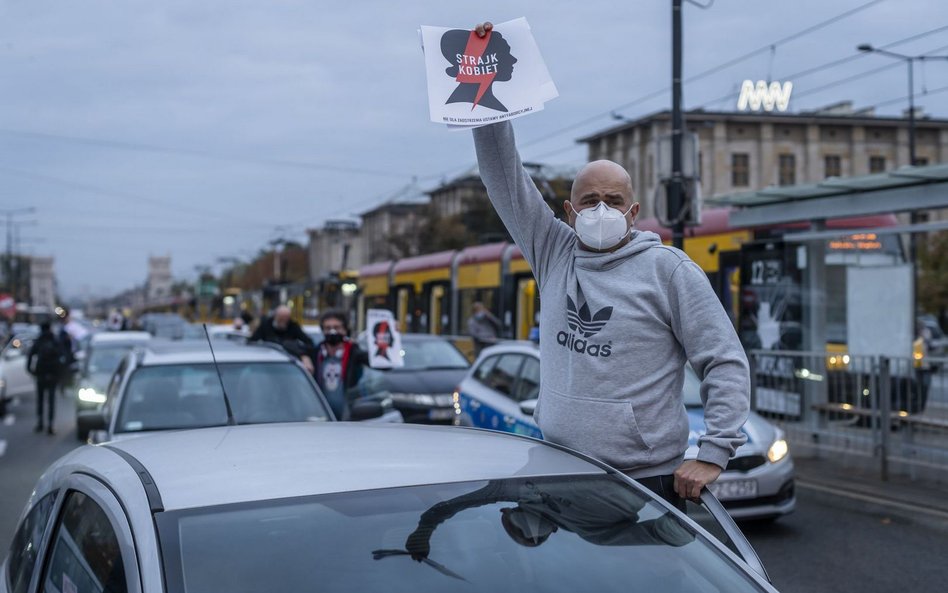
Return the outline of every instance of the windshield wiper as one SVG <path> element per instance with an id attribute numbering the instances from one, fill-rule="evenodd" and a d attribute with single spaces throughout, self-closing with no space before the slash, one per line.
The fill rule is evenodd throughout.
<path id="1" fill-rule="evenodd" d="M 467 582 L 467 580 L 458 574 L 452 571 L 443 565 L 424 556 L 420 561 L 432 567 L 447 576 Z M 374 561 L 389 557 L 396 556 L 406 556 L 411 557 L 411 553 L 406 550 L 391 549 L 387 550 L 376 550 L 372 552 Z"/>

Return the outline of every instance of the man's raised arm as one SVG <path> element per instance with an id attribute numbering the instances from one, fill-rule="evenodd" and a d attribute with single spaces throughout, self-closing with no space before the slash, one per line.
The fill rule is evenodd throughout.
<path id="1" fill-rule="evenodd" d="M 556 218 L 552 210 L 548 207 L 529 174 L 524 169 L 516 147 L 513 126 L 507 121 L 477 128 L 473 131 L 480 175 L 486 187 L 492 204 L 509 232 L 533 270 L 538 282 L 542 284 L 546 271 L 558 258 L 571 252 L 575 241 L 575 235 L 569 226 Z M 482 37 L 494 27 L 489 22 L 477 25 L 475 31 Z"/>

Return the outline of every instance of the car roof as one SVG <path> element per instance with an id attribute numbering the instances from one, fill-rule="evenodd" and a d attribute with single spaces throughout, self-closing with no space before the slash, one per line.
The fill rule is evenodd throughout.
<path id="1" fill-rule="evenodd" d="M 482 350 L 478 360 L 488 357 L 487 356 L 504 353 L 516 353 L 529 354 L 539 358 L 539 349 L 537 345 L 532 342 L 526 341 L 510 341 L 487 347 Z"/>
<path id="2" fill-rule="evenodd" d="M 215 359 L 219 363 L 274 362 L 286 362 L 294 360 L 283 351 L 266 345 L 247 345 L 215 340 L 213 357 L 206 341 L 197 340 L 187 341 L 153 340 L 142 345 L 138 366 L 147 366 L 202 363 L 213 363 Z"/>
<path id="3" fill-rule="evenodd" d="M 123 343 L 142 342 L 147 341 L 152 339 L 152 335 L 144 331 L 121 331 L 119 332 L 100 332 L 93 334 L 90 339 L 90 343 L 94 345 L 101 344 Z"/>
<path id="4" fill-rule="evenodd" d="M 165 510 L 353 491 L 442 483 L 549 475 L 604 474 L 607 470 L 577 455 L 538 440 L 484 430 L 402 424 L 337 422 L 247 425 L 161 433 L 105 444 L 135 458 L 147 471 L 158 490 Z"/>

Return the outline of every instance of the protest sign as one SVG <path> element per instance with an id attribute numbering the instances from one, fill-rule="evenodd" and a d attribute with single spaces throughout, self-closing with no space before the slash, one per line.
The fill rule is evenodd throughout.
<path id="1" fill-rule="evenodd" d="M 433 122 L 446 124 L 453 128 L 471 128 L 511 119 L 542 110 L 545 103 L 558 95 L 526 20 L 521 18 L 496 25 L 483 39 L 469 29 L 422 26 L 421 32 L 426 64 L 430 117 Z"/>
<path id="2" fill-rule="evenodd" d="M 392 368 L 398 368 L 403 366 L 401 338 L 392 312 L 384 309 L 368 309 L 366 314 L 367 326 L 367 336 L 369 360 L 370 367 L 383 369 Z"/>

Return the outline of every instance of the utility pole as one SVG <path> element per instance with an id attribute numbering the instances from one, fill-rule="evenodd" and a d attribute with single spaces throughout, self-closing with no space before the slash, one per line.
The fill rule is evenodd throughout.
<path id="1" fill-rule="evenodd" d="M 673 246 L 679 249 L 684 249 L 684 196 L 682 180 L 682 148 L 683 120 L 681 103 L 682 99 L 682 0 L 672 0 L 672 114 L 672 142 L 671 147 L 672 177 L 668 186 L 668 209 L 672 224 Z"/>
<path id="2" fill-rule="evenodd" d="M 18 280 L 20 269 L 19 263 L 17 266 L 16 275 L 14 275 L 13 268 L 14 234 L 15 226 L 26 224 L 23 222 L 18 222 L 14 220 L 17 217 L 35 213 L 36 209 L 32 207 L 25 208 L 5 209 L 0 211 L 0 216 L 6 217 L 6 248 L 4 272 L 4 278 L 6 287 L 11 293 L 15 302 L 17 298 Z M 35 220 L 31 223 L 35 224 Z"/>
<path id="3" fill-rule="evenodd" d="M 907 55 L 875 47 L 870 44 L 860 44 L 856 50 L 865 53 L 874 53 L 906 62 L 908 70 L 908 98 L 909 104 L 908 119 L 909 163 L 912 167 L 917 164 L 916 145 L 916 120 L 914 96 L 914 63 L 935 60 L 943 61 L 948 60 L 948 55 Z M 912 285 L 913 299 L 913 310 L 911 316 L 911 335 L 915 336 L 915 321 L 918 305 L 918 244 L 917 234 L 914 228 L 909 233 L 909 259 L 914 268 Z M 910 212 L 910 221 L 912 228 L 920 222 L 919 212 L 913 208 Z"/>

